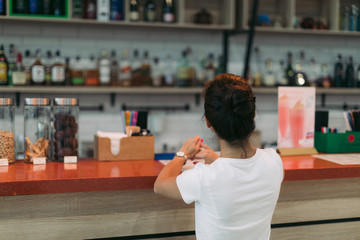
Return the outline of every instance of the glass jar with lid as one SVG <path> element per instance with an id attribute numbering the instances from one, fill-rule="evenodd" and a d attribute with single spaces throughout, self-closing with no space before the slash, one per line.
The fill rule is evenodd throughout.
<path id="1" fill-rule="evenodd" d="M 35 163 L 36 160 L 39 163 L 48 162 L 50 159 L 50 152 L 51 130 L 51 103 L 49 98 L 25 98 L 24 115 L 24 124 L 25 146 L 25 163 Z"/>
<path id="2" fill-rule="evenodd" d="M 64 162 L 65 157 L 76 157 L 76 162 L 78 155 L 78 130 L 79 108 L 79 103 L 78 99 L 74 98 L 56 98 L 53 100 L 54 110 L 54 157 L 55 161 Z"/>
<path id="3" fill-rule="evenodd" d="M 15 153 L 15 143 L 14 124 L 15 110 L 14 106 L 14 102 L 12 98 L 0 98 L 0 159 L 7 159 L 9 164 L 16 162 Z"/>

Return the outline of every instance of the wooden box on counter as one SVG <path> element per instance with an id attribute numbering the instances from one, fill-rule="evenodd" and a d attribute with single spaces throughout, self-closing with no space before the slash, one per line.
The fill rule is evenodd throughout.
<path id="1" fill-rule="evenodd" d="M 111 154 L 111 139 L 104 137 L 99 137 L 95 134 L 94 141 L 95 145 L 94 149 L 94 153 L 95 157 L 98 161 L 110 161 L 133 160 L 154 160 L 154 140 L 155 142 L 154 136 L 141 136 L 125 137 L 120 140 L 120 152 L 116 155 Z"/>

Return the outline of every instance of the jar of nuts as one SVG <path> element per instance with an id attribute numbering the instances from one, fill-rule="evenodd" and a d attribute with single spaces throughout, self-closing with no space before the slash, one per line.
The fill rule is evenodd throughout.
<path id="1" fill-rule="evenodd" d="M 53 102 L 54 106 L 54 157 L 55 161 L 64 162 L 64 157 L 78 157 L 78 129 L 79 107 L 79 103 L 78 99 L 74 98 L 55 98 Z"/>
<path id="2" fill-rule="evenodd" d="M 50 159 L 50 151 L 51 129 L 51 108 L 50 103 L 51 103 L 49 98 L 25 98 L 24 115 L 24 124 L 25 146 L 25 163 L 33 163 L 36 161 L 42 162 L 45 160 L 47 163 Z"/>
<path id="3" fill-rule="evenodd" d="M 7 159 L 9 164 L 16 162 L 15 153 L 15 148 L 14 127 L 14 117 L 15 112 L 14 103 L 13 99 L 9 98 L 0 98 L 0 159 Z"/>

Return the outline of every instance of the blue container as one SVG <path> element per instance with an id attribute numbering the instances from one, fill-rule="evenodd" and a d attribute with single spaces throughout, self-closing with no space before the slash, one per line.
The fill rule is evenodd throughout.
<path id="1" fill-rule="evenodd" d="M 111 2 L 111 6 L 110 13 L 111 11 L 110 19 L 113 20 L 124 20 L 124 1 L 122 0 L 112 0 Z"/>

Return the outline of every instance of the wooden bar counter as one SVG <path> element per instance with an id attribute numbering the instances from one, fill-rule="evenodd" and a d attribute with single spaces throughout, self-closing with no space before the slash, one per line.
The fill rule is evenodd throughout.
<path id="1" fill-rule="evenodd" d="M 152 188 L 156 178 L 163 166 L 160 162 L 151 160 L 135 161 L 99 162 L 93 159 L 81 159 L 77 164 L 49 163 L 45 165 L 32 165 L 19 161 L 12 165 L 0 167 L 0 233 L 0 239 L 88 239 L 120 237 L 124 239 L 153 239 L 157 236 L 161 239 L 194 239 L 194 212 L 193 205 L 187 205 L 181 201 L 170 200 L 154 194 Z M 272 222 L 272 239 L 360 239 L 360 178 L 360 165 L 340 165 L 309 156 L 282 157 L 285 173 L 285 177 L 282 187 L 278 204 Z"/>

